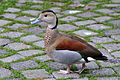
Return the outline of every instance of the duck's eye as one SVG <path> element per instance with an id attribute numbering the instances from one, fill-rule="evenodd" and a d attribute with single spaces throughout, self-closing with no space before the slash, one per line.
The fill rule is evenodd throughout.
<path id="1" fill-rule="evenodd" d="M 43 15 L 46 17 L 47 17 L 47 15 Z"/>

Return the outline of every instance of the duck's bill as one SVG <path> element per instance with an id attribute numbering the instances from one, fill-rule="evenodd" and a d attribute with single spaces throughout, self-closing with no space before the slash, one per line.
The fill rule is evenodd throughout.
<path id="1" fill-rule="evenodd" d="M 40 20 L 42 19 L 38 18 L 37 19 L 31 22 L 31 24 L 35 24 L 42 21 Z"/>

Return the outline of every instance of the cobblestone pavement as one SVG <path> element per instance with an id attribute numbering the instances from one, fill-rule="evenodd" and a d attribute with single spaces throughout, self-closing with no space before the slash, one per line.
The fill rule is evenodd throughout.
<path id="1" fill-rule="evenodd" d="M 0 0 L 0 35 L 0 80 L 120 80 L 120 0 L 4 0 Z M 46 10 L 46 9 L 50 9 L 56 12 L 59 19 L 59 23 L 58 28 L 61 32 L 75 35 L 79 36 L 84 39 L 92 45 L 100 50 L 104 55 L 108 57 L 109 60 L 106 62 L 100 61 L 96 61 L 88 63 L 87 62 L 87 67 L 83 73 L 81 74 L 73 73 L 66 75 L 59 74 L 55 71 L 57 71 L 60 69 L 66 69 L 66 65 L 55 62 L 47 56 L 45 52 L 44 51 L 44 41 L 45 30 L 47 25 L 46 23 L 42 23 L 33 25 L 30 24 L 30 19 L 33 18 L 37 18 L 39 15 L 41 11 Z M 71 69 L 74 71 L 81 68 L 81 64 L 76 64 L 71 66 Z"/>

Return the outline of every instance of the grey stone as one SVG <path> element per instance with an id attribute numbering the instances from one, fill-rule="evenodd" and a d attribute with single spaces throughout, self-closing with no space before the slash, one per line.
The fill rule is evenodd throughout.
<path id="1" fill-rule="evenodd" d="M 101 53 L 109 59 L 113 59 L 113 58 L 110 53 L 103 48 L 99 48 L 101 49 L 98 49 Z"/>
<path id="2" fill-rule="evenodd" d="M 69 22 L 79 19 L 80 19 L 80 18 L 72 16 L 69 16 L 59 19 L 63 21 Z"/>
<path id="3" fill-rule="evenodd" d="M 99 61 L 100 65 L 100 66 L 104 67 L 108 67 L 112 66 L 119 65 L 118 63 L 113 63 L 106 61 L 108 62 L 104 61 L 106 62 L 103 61 Z"/>
<path id="4" fill-rule="evenodd" d="M 8 48 L 14 50 L 19 50 L 23 49 L 32 48 L 30 47 L 32 46 L 21 43 L 11 43 L 7 45 L 3 48 Z"/>
<path id="5" fill-rule="evenodd" d="M 87 10 L 95 9 L 97 7 L 95 6 L 87 5 L 82 9 Z"/>
<path id="6" fill-rule="evenodd" d="M 90 63 L 86 63 L 86 67 L 87 65 L 86 69 L 96 69 L 100 67 L 94 62 L 88 62 Z M 81 69 L 82 65 L 80 64 L 75 64 L 77 68 L 77 69 Z"/>
<path id="7" fill-rule="evenodd" d="M 24 51 L 19 51 L 18 53 L 23 56 L 30 56 L 38 54 L 41 54 L 45 51 L 37 50 L 26 50 Z"/>
<path id="8" fill-rule="evenodd" d="M 14 20 L 20 21 L 27 22 L 31 21 L 29 20 L 33 18 L 33 17 L 21 16 L 19 17 L 18 17 Z"/>
<path id="9" fill-rule="evenodd" d="M 6 51 L 7 50 L 0 49 L 0 55 L 9 54 L 11 53 Z"/>
<path id="10" fill-rule="evenodd" d="M 36 62 L 32 60 L 28 60 L 28 61 L 19 62 L 15 63 L 11 63 L 10 65 L 12 69 L 17 70 L 25 69 L 30 68 L 39 67 L 40 65 L 36 63 Z"/>
<path id="11" fill-rule="evenodd" d="M 82 11 L 76 10 L 65 10 L 67 11 L 63 11 L 62 13 L 67 14 L 75 14 L 80 12 Z"/>
<path id="12" fill-rule="evenodd" d="M 38 3 L 44 3 L 44 1 L 38 0 L 34 0 L 31 2 Z"/>
<path id="13" fill-rule="evenodd" d="M 100 80 L 119 80 L 120 78 L 120 77 L 98 77 L 95 79 Z"/>
<path id="14" fill-rule="evenodd" d="M 64 6 L 65 4 L 66 3 L 58 2 L 49 2 L 49 3 L 59 6 Z"/>
<path id="15" fill-rule="evenodd" d="M 120 0 L 112 0 L 112 2 L 120 3 Z"/>
<path id="16" fill-rule="evenodd" d="M 12 42 L 12 41 L 8 39 L 0 38 L 0 46 L 4 46 Z"/>
<path id="17" fill-rule="evenodd" d="M 97 31 L 98 30 L 106 29 L 111 28 L 111 27 L 103 25 L 104 24 L 95 24 L 91 25 L 87 26 L 87 27 Z"/>
<path id="18" fill-rule="evenodd" d="M 110 54 L 117 58 L 119 57 L 120 59 L 120 51 L 117 51 Z"/>
<path id="19" fill-rule="evenodd" d="M 47 79 L 43 79 L 46 80 L 57 80 L 53 78 L 49 78 Z"/>
<path id="20" fill-rule="evenodd" d="M 7 32 L 5 33 L 1 33 L 0 36 L 7 36 L 11 38 L 14 38 L 19 37 L 25 33 L 17 32 Z"/>
<path id="21" fill-rule="evenodd" d="M 92 5 L 97 5 L 101 3 L 99 2 L 91 1 L 87 4 Z"/>
<path id="22" fill-rule="evenodd" d="M 5 29 L 4 28 L 0 28 L 0 32 L 3 32 Z"/>
<path id="23" fill-rule="evenodd" d="M 47 71 L 44 70 L 46 69 L 38 69 L 34 70 L 30 70 L 22 71 L 22 73 L 27 79 L 40 78 L 40 79 L 45 78 L 52 78 L 52 74 L 51 76 Z"/>
<path id="24" fill-rule="evenodd" d="M 110 37 L 116 40 L 120 41 L 120 35 L 113 35 Z"/>
<path id="25" fill-rule="evenodd" d="M 98 16 L 99 14 L 88 11 L 88 12 L 83 13 L 79 14 L 76 15 L 78 16 L 85 17 L 89 17 Z"/>
<path id="26" fill-rule="evenodd" d="M 13 74 L 12 73 L 10 70 L 4 68 L 0 68 L 0 78 L 9 77 Z"/>
<path id="27" fill-rule="evenodd" d="M 81 30 L 73 32 L 74 33 L 81 36 L 88 36 L 93 35 L 97 35 L 99 33 L 97 33 L 83 29 L 84 30 Z"/>
<path id="28" fill-rule="evenodd" d="M 11 28 L 16 30 L 23 27 L 27 27 L 29 25 L 23 24 L 16 23 L 14 24 L 10 26 L 11 25 L 5 27 Z"/>
<path id="29" fill-rule="evenodd" d="M 49 63 L 45 63 L 53 70 L 62 69 L 66 68 L 66 65 L 64 64 L 59 63 L 55 62 L 51 62 Z"/>
<path id="30" fill-rule="evenodd" d="M 61 8 L 59 7 L 53 7 L 49 9 L 53 11 L 56 12 L 61 12 Z"/>
<path id="31" fill-rule="evenodd" d="M 60 79 L 71 78 L 79 78 L 79 74 L 75 73 L 67 74 L 67 75 L 56 73 L 58 72 L 54 72 L 52 73 L 53 75 L 56 79 Z"/>
<path id="32" fill-rule="evenodd" d="M 109 7 L 116 7 L 120 6 L 120 4 L 105 4 L 102 6 Z"/>
<path id="33" fill-rule="evenodd" d="M 111 75 L 115 73 L 113 70 L 114 69 L 108 68 L 102 68 L 104 69 L 96 70 L 95 70 L 88 74 L 86 75 Z"/>
<path id="34" fill-rule="evenodd" d="M 115 34 L 120 34 L 120 29 L 113 29 L 111 30 L 107 30 L 102 32 L 107 36 L 109 36 Z"/>
<path id="35" fill-rule="evenodd" d="M 114 67 L 114 69 L 119 75 L 120 73 L 120 67 Z"/>
<path id="36" fill-rule="evenodd" d="M 100 17 L 94 18 L 96 21 L 101 22 L 106 21 L 112 18 L 112 17 L 107 16 L 104 16 Z"/>
<path id="37" fill-rule="evenodd" d="M 91 40 L 95 43 L 103 43 L 110 42 L 114 41 L 114 40 L 108 37 L 90 37 L 90 41 Z"/>
<path id="38" fill-rule="evenodd" d="M 112 43 L 108 44 L 101 44 L 101 46 L 103 46 L 105 48 L 110 52 L 114 50 L 119 50 L 120 48 L 120 44 Z"/>
<path id="39" fill-rule="evenodd" d="M 28 36 L 21 37 L 20 40 L 23 41 L 28 42 L 37 41 L 41 39 L 42 39 L 42 38 L 35 35 L 26 35 Z"/>
<path id="40" fill-rule="evenodd" d="M 23 80 L 20 78 L 14 78 L 12 79 L 4 79 L 7 80 Z"/>
<path id="41" fill-rule="evenodd" d="M 73 4 L 68 5 L 73 8 L 80 7 L 84 7 L 86 5 L 78 3 L 75 3 Z"/>
<path id="42" fill-rule="evenodd" d="M 79 21 L 74 23 L 79 26 L 90 24 L 92 24 L 97 23 L 95 21 L 91 20 L 88 20 L 84 21 Z"/>
<path id="43" fill-rule="evenodd" d="M 120 15 L 120 13 L 112 13 L 109 15 L 118 16 Z"/>
<path id="44" fill-rule="evenodd" d="M 87 42 L 94 47 L 97 47 L 97 45 L 91 42 Z"/>
<path id="45" fill-rule="evenodd" d="M 115 7 L 110 10 L 116 11 L 119 11 L 120 9 L 120 7 Z"/>
<path id="46" fill-rule="evenodd" d="M 22 3 L 16 3 L 15 5 L 19 7 L 22 7 L 27 5 L 23 3 Z"/>
<path id="47" fill-rule="evenodd" d="M 36 46 L 44 48 L 44 41 L 38 41 L 32 44 L 35 45 L 36 45 Z"/>
<path id="48" fill-rule="evenodd" d="M 21 30 L 24 31 L 36 34 L 40 34 L 44 31 L 46 30 L 44 29 L 39 28 L 41 27 L 36 26 L 34 27 Z"/>
<path id="49" fill-rule="evenodd" d="M 40 62 L 45 62 L 46 61 L 53 60 L 47 55 L 44 55 L 40 56 L 34 57 L 35 60 L 40 60 Z"/>
<path id="50" fill-rule="evenodd" d="M 115 20 L 107 22 L 110 23 L 116 26 L 120 26 L 120 20 Z"/>
<path id="51" fill-rule="evenodd" d="M 74 3 L 79 3 L 83 1 L 84 0 L 73 0 Z"/>
<path id="52" fill-rule="evenodd" d="M 71 80 L 90 80 L 86 77 L 82 77 L 84 78 L 72 79 L 68 79 Z"/>
<path id="53" fill-rule="evenodd" d="M 62 17 L 64 15 L 59 14 L 55 14 L 58 16 L 56 17 Z"/>
<path id="54" fill-rule="evenodd" d="M 31 10 L 25 10 L 27 11 L 22 11 L 22 13 L 25 13 L 36 16 L 39 14 L 40 14 L 41 11 Z"/>
<path id="55" fill-rule="evenodd" d="M 96 10 L 96 11 L 107 14 L 114 12 L 114 11 L 109 9 L 103 8 L 105 9 L 100 9 Z"/>
<path id="56" fill-rule="evenodd" d="M 6 18 L 15 19 L 17 15 L 18 14 L 6 13 L 1 16 L 4 16 Z"/>
<path id="57" fill-rule="evenodd" d="M 9 23 L 11 23 L 11 21 L 4 20 L 0 20 L 0 26 L 3 26 Z"/>
<path id="58" fill-rule="evenodd" d="M 31 8 L 42 8 L 42 6 L 40 5 L 32 5 Z"/>
<path id="59" fill-rule="evenodd" d="M 58 29 L 62 30 L 63 31 L 71 31 L 77 29 L 78 29 L 78 27 L 68 24 L 61 24 L 63 25 L 58 25 Z"/>
<path id="60" fill-rule="evenodd" d="M 4 11 L 8 12 L 20 12 L 21 10 L 17 8 L 9 8 Z"/>
<path id="61" fill-rule="evenodd" d="M 0 59 L 0 61 L 6 62 L 10 62 L 15 61 L 21 59 L 25 58 L 24 57 L 20 55 L 16 54 L 5 58 Z"/>

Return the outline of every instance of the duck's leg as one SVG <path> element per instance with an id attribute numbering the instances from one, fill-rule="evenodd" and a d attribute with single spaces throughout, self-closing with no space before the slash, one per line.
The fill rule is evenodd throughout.
<path id="1" fill-rule="evenodd" d="M 78 72 L 79 74 L 83 72 L 83 71 L 86 67 L 85 63 L 83 63 L 82 66 L 83 67 L 79 70 L 74 72 Z"/>
<path id="2" fill-rule="evenodd" d="M 70 69 L 70 65 L 68 63 L 67 67 L 67 71 L 63 70 L 61 70 L 57 73 L 66 74 L 72 73 L 72 71 Z"/>

